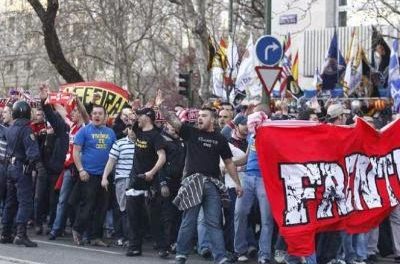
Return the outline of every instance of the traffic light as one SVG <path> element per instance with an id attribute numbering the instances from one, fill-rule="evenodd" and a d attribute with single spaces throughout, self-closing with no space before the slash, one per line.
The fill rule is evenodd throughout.
<path id="1" fill-rule="evenodd" d="M 190 94 L 190 87 L 191 83 L 190 82 L 190 73 L 185 74 L 181 73 L 179 75 L 179 82 L 178 93 L 185 96 L 189 96 Z"/>

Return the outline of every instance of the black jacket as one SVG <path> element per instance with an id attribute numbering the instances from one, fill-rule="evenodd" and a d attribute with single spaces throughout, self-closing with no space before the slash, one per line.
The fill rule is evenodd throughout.
<path id="1" fill-rule="evenodd" d="M 46 103 L 46 105 L 42 104 L 42 107 L 46 118 L 52 127 L 54 131 L 54 135 L 48 135 L 47 141 L 46 152 L 45 157 L 43 161 L 45 167 L 49 173 L 60 174 L 64 167 L 65 158 L 69 148 L 69 135 L 70 127 L 57 112 L 53 111 L 52 107 Z"/>
<path id="2" fill-rule="evenodd" d="M 181 181 L 183 175 L 183 171 L 185 164 L 186 148 L 182 140 L 173 138 L 167 134 L 163 133 L 162 136 L 164 137 L 166 146 L 166 162 L 161 170 L 159 174 L 160 180 L 161 185 L 167 184 L 172 191 L 176 191 L 179 189 Z"/>

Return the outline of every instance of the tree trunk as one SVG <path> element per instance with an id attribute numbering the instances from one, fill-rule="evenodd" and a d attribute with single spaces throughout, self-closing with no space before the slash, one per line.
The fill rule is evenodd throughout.
<path id="1" fill-rule="evenodd" d="M 55 19 L 58 11 L 59 5 L 58 0 L 47 0 L 47 9 L 45 10 L 43 6 L 39 0 L 27 0 L 31 5 L 35 11 L 42 23 L 42 27 L 44 35 L 44 40 L 47 53 L 52 64 L 53 64 L 57 71 L 64 79 L 67 83 L 82 82 L 84 80 L 80 73 L 67 61 L 64 55 L 55 27 Z"/>

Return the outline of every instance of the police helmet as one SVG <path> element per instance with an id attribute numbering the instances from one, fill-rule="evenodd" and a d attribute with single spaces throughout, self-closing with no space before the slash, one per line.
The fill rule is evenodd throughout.
<path id="1" fill-rule="evenodd" d="M 14 103 L 12 109 L 12 118 L 15 119 L 22 118 L 31 119 L 31 109 L 30 104 L 25 101 L 24 101 L 21 100 Z"/>

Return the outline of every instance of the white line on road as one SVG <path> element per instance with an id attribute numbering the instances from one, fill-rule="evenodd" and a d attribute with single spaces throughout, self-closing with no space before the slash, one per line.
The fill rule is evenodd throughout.
<path id="1" fill-rule="evenodd" d="M 46 263 L 33 262 L 33 261 L 18 259 L 4 256 L 0 255 L 0 261 L 6 261 L 10 263 L 21 264 L 44 264 Z"/>
<path id="2" fill-rule="evenodd" d="M 105 253 L 109 254 L 118 255 L 123 255 L 119 252 L 115 252 L 113 251 L 103 250 L 97 249 L 84 247 L 80 246 L 69 245 L 57 243 L 44 241 L 40 240 L 33 240 L 33 241 L 38 243 L 50 245 L 63 247 L 76 249 L 88 251 Z"/>

